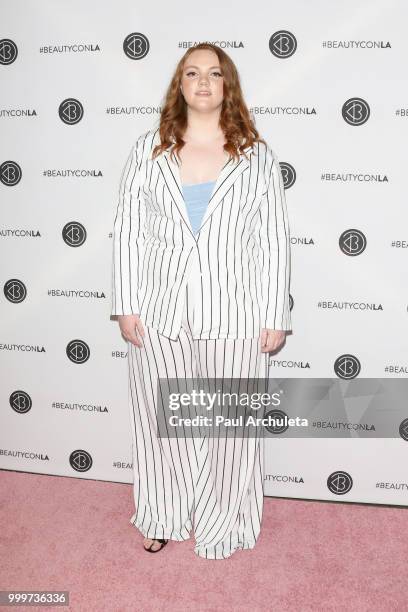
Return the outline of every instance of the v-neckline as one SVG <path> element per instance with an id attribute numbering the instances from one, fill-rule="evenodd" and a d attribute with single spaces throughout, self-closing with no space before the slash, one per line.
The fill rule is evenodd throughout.
<path id="1" fill-rule="evenodd" d="M 230 177 L 235 177 L 233 180 L 249 167 L 250 161 L 245 157 L 243 153 L 250 149 L 249 147 L 239 154 L 237 161 L 234 156 L 230 156 L 221 169 L 210 194 L 206 209 L 197 236 L 193 233 L 188 213 L 186 199 L 183 192 L 183 187 L 181 183 L 180 167 L 180 163 L 176 155 L 171 155 L 170 146 L 160 155 L 156 159 L 163 172 L 164 177 L 169 179 L 168 187 L 173 196 L 180 213 L 190 232 L 196 242 L 199 238 L 200 231 L 223 197 L 225 180 Z M 162 158 L 167 160 L 165 165 Z"/>
<path id="2" fill-rule="evenodd" d="M 223 174 L 226 167 L 231 161 L 233 158 L 229 157 L 220 171 L 216 180 L 214 181 L 207 181 L 215 183 L 214 184 L 208 201 L 208 205 L 210 203 L 219 185 L 220 179 Z M 175 172 L 176 178 L 180 192 L 186 207 L 187 205 L 184 197 L 183 190 L 183 185 L 181 181 L 180 167 L 180 163 L 176 155 L 175 156 L 176 164 L 176 168 Z"/>

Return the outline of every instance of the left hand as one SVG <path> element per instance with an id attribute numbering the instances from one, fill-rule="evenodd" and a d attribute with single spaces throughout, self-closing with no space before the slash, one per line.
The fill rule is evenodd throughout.
<path id="1" fill-rule="evenodd" d="M 260 344 L 261 342 L 261 352 L 267 352 L 274 351 L 282 345 L 285 339 L 286 334 L 285 330 L 277 330 L 265 328 L 261 330 Z"/>

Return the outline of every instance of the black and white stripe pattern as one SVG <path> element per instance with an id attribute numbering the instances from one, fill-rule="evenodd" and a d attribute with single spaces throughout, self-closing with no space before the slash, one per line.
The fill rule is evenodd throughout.
<path id="1" fill-rule="evenodd" d="M 133 446 L 134 497 L 136 510 L 130 521 L 145 537 L 171 539 L 180 541 L 188 539 L 193 529 L 196 542 L 194 552 L 199 556 L 210 559 L 226 559 L 238 548 L 253 548 L 259 535 L 263 508 L 263 462 L 264 438 L 246 436 L 189 438 L 185 437 L 169 438 L 157 437 L 157 379 L 216 378 L 268 378 L 267 353 L 260 353 L 260 338 L 196 340 L 192 336 L 192 326 L 195 316 L 192 293 L 186 297 L 179 339 L 172 340 L 160 334 L 156 329 L 146 326 L 143 349 L 129 343 L 130 406 Z"/>
<path id="2" fill-rule="evenodd" d="M 292 330 L 289 300 L 290 262 L 290 237 L 283 181 L 278 160 L 272 149 L 260 142 L 246 149 L 248 160 L 243 154 L 225 164 L 218 176 L 197 236 L 193 234 L 182 192 L 178 160 L 171 159 L 168 149 L 152 160 L 152 148 L 160 142 L 157 128 L 143 133 L 133 145 L 122 174 L 113 233 L 112 298 L 111 314 L 139 314 L 143 323 L 153 328 L 172 340 L 177 339 L 180 332 L 187 281 L 193 283 L 196 307 L 193 335 L 195 339 L 233 339 L 258 337 L 262 328 Z"/>

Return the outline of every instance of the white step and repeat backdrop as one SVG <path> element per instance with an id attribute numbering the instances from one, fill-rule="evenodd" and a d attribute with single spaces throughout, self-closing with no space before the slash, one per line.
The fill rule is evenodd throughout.
<path id="1" fill-rule="evenodd" d="M 132 483 L 126 344 L 110 314 L 112 228 L 121 171 L 136 136 L 158 123 L 162 98 L 177 61 L 187 47 L 208 39 L 226 50 L 237 64 L 248 105 L 260 132 L 278 154 L 284 178 L 292 238 L 292 330 L 283 349 L 271 358 L 270 378 L 335 378 L 345 384 L 342 415 L 329 401 L 324 420 L 316 424 L 314 438 L 275 433 L 267 438 L 265 461 L 265 493 L 270 496 L 406 505 L 408 498 L 408 403 L 402 416 L 385 394 L 381 414 L 374 427 L 370 391 L 347 393 L 347 385 L 358 379 L 393 379 L 402 384 L 408 373 L 407 292 L 408 215 L 405 195 L 408 92 L 405 76 L 407 51 L 406 28 L 408 13 L 404 2 L 323 2 L 207 3 L 201 14 L 193 11 L 189 2 L 139 4 L 131 1 L 1 2 L 0 63 L 1 94 L 0 183 L 1 207 L 1 418 L 0 467 L 4 469 Z"/>

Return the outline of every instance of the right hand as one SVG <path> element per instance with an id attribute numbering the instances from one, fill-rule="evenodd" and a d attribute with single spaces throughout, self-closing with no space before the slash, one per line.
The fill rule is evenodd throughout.
<path id="1" fill-rule="evenodd" d="M 131 314 L 129 315 L 118 315 L 118 320 L 121 332 L 123 337 L 134 345 L 141 348 L 143 344 L 139 337 L 136 333 L 136 329 L 142 338 L 143 338 L 145 334 L 143 326 L 138 314 Z"/>

